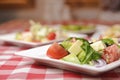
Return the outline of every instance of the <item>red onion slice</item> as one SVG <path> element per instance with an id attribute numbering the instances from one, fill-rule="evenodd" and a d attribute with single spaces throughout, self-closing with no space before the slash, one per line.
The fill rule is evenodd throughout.
<path id="1" fill-rule="evenodd" d="M 105 60 L 101 59 L 99 59 L 95 61 L 95 67 L 101 67 L 107 64 Z"/>

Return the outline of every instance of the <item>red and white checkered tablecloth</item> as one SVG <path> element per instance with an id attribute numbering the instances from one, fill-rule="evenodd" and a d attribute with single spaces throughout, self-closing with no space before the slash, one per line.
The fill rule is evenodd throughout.
<path id="1" fill-rule="evenodd" d="M 120 67 L 117 68 L 113 70 L 102 74 L 98 76 L 91 76 L 80 73 L 77 73 L 68 71 L 55 68 L 42 65 L 39 64 L 35 64 L 37 63 L 32 59 L 24 57 L 14 55 L 14 52 L 26 49 L 26 48 L 19 47 L 15 46 L 5 46 L 1 45 L 0 48 L 0 80 L 15 80 L 13 79 L 18 80 L 120 80 Z"/>
<path id="2" fill-rule="evenodd" d="M 28 58 L 15 55 L 14 56 L 14 52 L 27 49 L 28 48 L 26 48 L 15 46 L 10 45 L 6 44 L 8 45 L 1 44 L 1 40 L 0 43 L 0 80 L 120 80 L 120 67 L 117 68 L 113 70 L 102 74 L 98 76 L 91 76 L 80 73 L 77 73 L 64 70 L 55 68 L 42 65 L 38 64 L 36 64 L 36 62 L 32 59 Z M 10 22 L 6 24 L 2 25 L 3 27 L 1 27 L 0 26 L 0 30 L 3 31 L 3 32 L 1 32 L 0 33 L 5 33 L 4 32 L 2 29 L 2 28 L 4 29 L 4 26 L 6 26 L 5 31 L 6 32 L 7 30 L 7 32 L 11 30 L 12 32 L 15 29 L 22 28 L 20 27 L 19 26 L 21 26 L 19 21 L 17 22 L 13 21 L 11 22 Z M 18 23 L 15 25 L 16 24 L 10 24 L 12 23 Z M 18 28 L 14 28 L 16 27 L 16 25 L 19 27 Z M 23 26 L 23 22 L 21 22 L 22 24 Z M 24 25 L 26 24 L 25 22 Z M 8 29 L 7 27 L 8 25 Z"/>

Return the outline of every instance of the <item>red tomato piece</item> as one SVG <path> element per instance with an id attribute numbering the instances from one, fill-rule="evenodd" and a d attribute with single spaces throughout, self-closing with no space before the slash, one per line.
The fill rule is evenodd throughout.
<path id="1" fill-rule="evenodd" d="M 47 52 L 47 56 L 51 58 L 58 59 L 59 59 L 69 54 L 68 53 L 62 46 L 61 47 L 58 43 L 54 43 L 48 48 Z"/>
<path id="2" fill-rule="evenodd" d="M 31 30 L 28 28 L 23 31 L 28 32 Z"/>
<path id="3" fill-rule="evenodd" d="M 50 32 L 47 36 L 47 37 L 49 40 L 53 40 L 57 37 L 56 36 L 55 32 Z"/>
<path id="4" fill-rule="evenodd" d="M 109 63 L 113 62 L 119 59 L 120 57 L 120 51 L 117 45 L 113 44 L 115 45 L 112 45 L 108 47 L 104 50 L 104 54 L 103 52 L 102 57 L 107 63 Z"/>

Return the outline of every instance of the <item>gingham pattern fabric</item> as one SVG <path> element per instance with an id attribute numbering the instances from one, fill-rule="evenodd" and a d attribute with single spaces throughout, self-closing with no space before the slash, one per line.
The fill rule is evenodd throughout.
<path id="1" fill-rule="evenodd" d="M 14 56 L 14 52 L 26 49 L 24 48 L 12 46 L 0 46 L 0 80 L 120 80 L 120 67 L 117 68 L 113 70 L 102 74 L 98 76 L 91 76 L 79 73 L 76 73 L 64 70 L 58 69 L 53 67 L 49 67 L 47 66 L 41 65 L 37 63 L 32 59 L 28 58 L 15 55 Z"/>
<path id="2" fill-rule="evenodd" d="M 37 63 L 32 59 L 15 55 L 14 56 L 14 52 L 22 50 L 27 49 L 27 48 L 20 47 L 8 45 L 9 44 L 1 44 L 1 40 L 0 42 L 0 80 L 120 80 L 120 67 L 117 68 L 113 70 L 102 74 L 98 76 L 91 76 L 79 73 L 76 73 L 64 70 L 58 69 L 53 67 L 49 67 L 44 65 L 41 65 Z M 0 33 L 2 34 L 11 32 L 15 30 L 19 30 L 23 28 L 21 27 L 28 27 L 28 23 L 23 20 L 14 20 L 7 23 L 0 25 Z"/>

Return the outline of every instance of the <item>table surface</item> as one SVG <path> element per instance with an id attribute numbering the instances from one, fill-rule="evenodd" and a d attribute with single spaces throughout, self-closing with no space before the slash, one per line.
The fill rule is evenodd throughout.
<path id="1" fill-rule="evenodd" d="M 33 59 L 28 58 L 15 55 L 14 54 L 15 52 L 28 49 L 28 48 L 18 46 L 14 46 L 9 44 L 3 43 L 5 42 L 0 42 L 0 80 L 12 80 L 14 79 L 19 80 L 17 79 L 24 80 L 28 80 L 26 79 L 31 80 L 31 79 L 36 80 L 120 80 L 120 67 L 114 69 L 110 71 L 97 76 L 93 76 L 87 75 L 80 73 L 71 72 L 69 71 L 55 68 L 42 65 L 37 64 Z M 4 31 L 9 32 L 11 29 L 11 31 L 16 28 L 8 28 L 8 31 L 7 29 Z M 0 29 L 1 32 L 3 30 L 1 29 Z"/>

